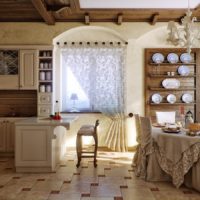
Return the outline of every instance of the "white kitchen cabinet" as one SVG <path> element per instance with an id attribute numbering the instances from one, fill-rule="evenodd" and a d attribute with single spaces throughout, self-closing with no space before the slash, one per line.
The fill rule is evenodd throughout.
<path id="1" fill-rule="evenodd" d="M 19 84 L 20 89 L 37 89 L 38 82 L 37 81 L 37 50 L 20 50 L 20 85 Z"/>
<path id="2" fill-rule="evenodd" d="M 0 152 L 6 152 L 6 125 L 5 121 L 0 121 Z"/>
<path id="3" fill-rule="evenodd" d="M 60 161 L 63 157 L 65 152 L 65 142 L 64 138 L 66 137 L 66 130 L 70 130 L 70 124 L 78 118 L 75 117 L 67 117 L 60 120 L 53 120 L 45 118 L 32 118 L 25 120 L 20 121 L 15 123 L 15 162 L 16 172 L 51 172 L 56 171 L 56 168 L 60 165 Z"/>
<path id="4" fill-rule="evenodd" d="M 5 118 L 0 120 L 0 155 L 13 155 L 15 147 L 15 122 L 25 118 Z"/>
<path id="5" fill-rule="evenodd" d="M 12 49 L 8 50 L 0 49 L 0 89 L 18 89 L 19 87 L 19 51 L 15 49 L 14 50 Z"/>
<path id="6" fill-rule="evenodd" d="M 37 54 L 38 50 L 21 50 L 11 49 L 9 50 L 0 50 L 0 89 L 37 89 L 38 82 L 37 81 Z"/>
<path id="7" fill-rule="evenodd" d="M 52 93 L 39 93 L 38 96 L 38 104 L 52 104 Z"/>
<path id="8" fill-rule="evenodd" d="M 38 116 L 43 117 L 50 117 L 48 116 L 52 114 L 52 106 L 50 105 L 38 105 Z"/>

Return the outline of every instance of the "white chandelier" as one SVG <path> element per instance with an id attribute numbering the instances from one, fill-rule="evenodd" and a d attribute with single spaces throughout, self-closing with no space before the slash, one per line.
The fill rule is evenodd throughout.
<path id="1" fill-rule="evenodd" d="M 190 11 L 189 2 L 188 3 L 188 9 L 185 16 L 181 19 L 181 25 L 179 26 L 176 25 L 175 22 L 171 21 L 168 23 L 168 27 L 167 28 L 169 31 L 167 41 L 171 43 L 176 46 L 179 45 L 182 47 L 186 47 L 189 54 L 191 53 L 191 49 L 194 45 L 195 42 L 200 39 L 200 31 L 194 22 L 198 20 L 197 19 L 196 17 L 192 17 L 192 11 Z"/>

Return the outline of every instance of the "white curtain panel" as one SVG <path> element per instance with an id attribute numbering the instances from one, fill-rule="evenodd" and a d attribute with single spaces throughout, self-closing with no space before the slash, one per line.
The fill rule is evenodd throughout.
<path id="1" fill-rule="evenodd" d="M 117 151 L 126 151 L 127 147 L 126 133 L 125 128 L 125 114 L 124 116 L 125 110 L 125 60 L 126 48 L 123 46 L 116 47 L 114 46 L 104 47 L 100 46 L 90 47 L 79 47 L 72 47 L 64 48 L 62 51 L 63 62 L 64 66 L 69 67 L 81 85 L 84 91 L 87 95 L 90 101 L 91 106 L 94 110 L 98 110 L 104 114 L 112 119 L 112 121 L 105 140 L 106 145 L 111 149 Z"/>

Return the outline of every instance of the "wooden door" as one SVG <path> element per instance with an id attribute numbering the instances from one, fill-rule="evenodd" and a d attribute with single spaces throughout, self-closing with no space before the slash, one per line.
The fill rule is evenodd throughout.
<path id="1" fill-rule="evenodd" d="M 37 89 L 37 50 L 20 50 L 20 89 Z"/>

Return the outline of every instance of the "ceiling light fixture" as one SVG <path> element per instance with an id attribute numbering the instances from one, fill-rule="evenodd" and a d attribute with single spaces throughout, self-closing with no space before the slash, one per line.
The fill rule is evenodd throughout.
<path id="1" fill-rule="evenodd" d="M 170 21 L 167 28 L 169 31 L 167 41 L 171 43 L 176 46 L 179 45 L 182 47 L 186 47 L 189 54 L 191 53 L 191 49 L 194 45 L 195 41 L 196 41 L 200 39 L 200 31 L 197 27 L 194 22 L 198 20 L 197 19 L 196 17 L 192 17 L 192 11 L 190 10 L 189 1 L 189 0 L 188 1 L 188 8 L 186 14 L 181 20 L 181 25 L 179 26 L 176 25 L 174 21 Z"/>

